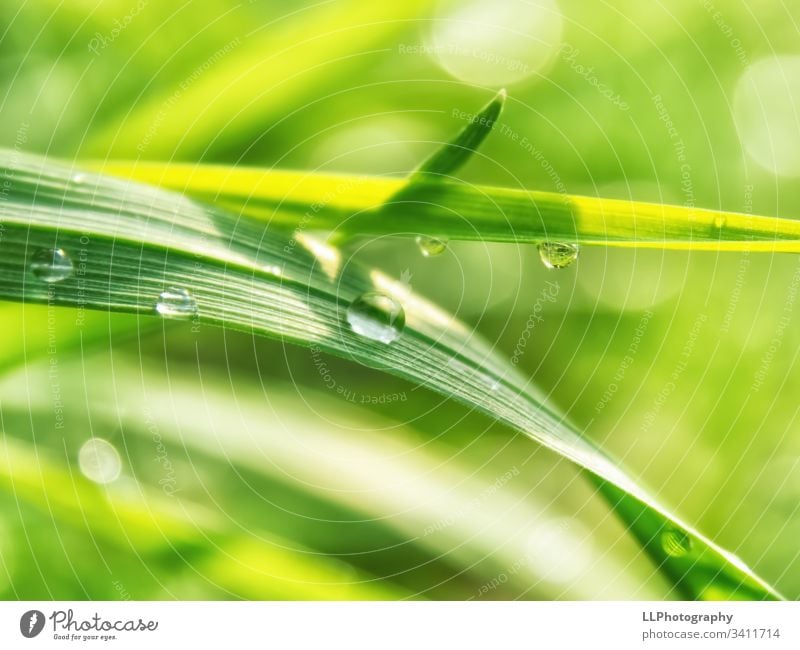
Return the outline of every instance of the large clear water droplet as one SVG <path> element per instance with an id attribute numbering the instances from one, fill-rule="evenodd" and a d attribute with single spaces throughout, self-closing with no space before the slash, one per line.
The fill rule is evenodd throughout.
<path id="1" fill-rule="evenodd" d="M 678 529 L 672 528 L 663 531 L 661 535 L 661 544 L 664 551 L 667 555 L 674 557 L 682 557 L 688 554 L 691 550 L 692 544 L 690 536 L 686 533 Z"/>
<path id="2" fill-rule="evenodd" d="M 577 260 L 579 252 L 579 247 L 575 244 L 552 242 L 543 242 L 538 245 L 539 255 L 541 260 L 546 267 L 550 269 L 560 269 L 568 267 Z"/>
<path id="3" fill-rule="evenodd" d="M 70 257 L 64 250 L 60 249 L 43 249 L 34 253 L 31 259 L 30 266 L 30 270 L 36 278 L 44 282 L 53 283 L 63 281 L 72 275 L 74 268 L 73 263 Z"/>
<path id="4" fill-rule="evenodd" d="M 99 438 L 91 438 L 82 445 L 78 457 L 80 470 L 88 479 L 101 484 L 111 483 L 119 477 L 121 472 L 121 458 L 115 447 L 106 440 Z"/>
<path id="5" fill-rule="evenodd" d="M 416 237 L 416 243 L 420 251 L 424 257 L 434 257 L 442 254 L 446 250 L 448 241 L 443 238 L 430 237 L 421 235 Z"/>
<path id="6" fill-rule="evenodd" d="M 197 314 L 198 308 L 196 302 L 188 290 L 181 288 L 168 288 L 159 295 L 155 308 L 157 312 L 164 317 L 180 319 L 181 318 L 190 318 Z"/>
<path id="7" fill-rule="evenodd" d="M 349 305 L 346 314 L 346 319 L 351 328 L 355 333 L 370 339 L 386 343 L 391 343 L 399 337 L 405 325 L 405 314 L 401 305 L 391 297 L 378 292 L 368 292 L 361 295 Z"/>

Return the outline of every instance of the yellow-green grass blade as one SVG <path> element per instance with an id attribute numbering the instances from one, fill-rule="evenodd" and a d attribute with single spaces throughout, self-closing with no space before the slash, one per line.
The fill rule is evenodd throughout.
<path id="1" fill-rule="evenodd" d="M 83 352 L 109 343 L 112 338 L 116 340 L 140 335 L 152 329 L 155 324 L 149 319 L 143 320 L 123 314 L 109 314 L 78 308 L 74 309 L 29 303 L 1 303 L 0 308 L 0 319 L 3 323 L 4 335 L 0 342 L 0 374 L 47 355 L 53 356 L 77 349 Z"/>
<path id="2" fill-rule="evenodd" d="M 93 133 L 83 152 L 115 156 L 185 157 L 208 153 L 221 146 L 220 133 L 224 128 L 224 145 L 230 147 L 232 141 L 241 143 L 243 148 L 253 132 L 262 131 L 289 113 L 293 107 L 300 106 L 319 96 L 322 87 L 370 61 L 391 33 L 410 26 L 424 4 L 418 0 L 400 3 L 366 3 L 359 0 L 325 3 L 294 12 L 242 35 L 235 42 L 225 44 L 197 69 L 168 90 L 143 97 L 127 115 L 116 115 L 108 126 Z"/>
<path id="3" fill-rule="evenodd" d="M 384 234 L 446 236 L 451 239 L 524 243 L 549 241 L 608 246 L 723 251 L 800 252 L 800 221 L 713 210 L 446 182 L 418 181 L 408 187 L 399 179 L 196 165 L 112 162 L 92 165 L 102 171 L 181 192 L 234 212 L 259 219 L 273 227 L 288 230 L 326 230 L 349 236 Z M 400 200 L 392 200 L 402 190 Z"/>
<path id="4" fill-rule="evenodd" d="M 157 315 L 161 292 L 184 297 L 179 314 L 202 323 L 240 329 L 309 346 L 378 367 L 473 407 L 524 433 L 619 488 L 665 530 L 679 529 L 706 551 L 726 577 L 724 584 L 751 585 L 753 598 L 775 598 L 780 596 L 745 566 L 670 513 L 617 463 L 587 440 L 545 402 L 528 380 L 467 326 L 382 273 L 342 259 L 342 252 L 298 231 L 293 240 L 267 227 L 262 220 L 247 218 L 158 189 L 100 176 L 84 176 L 77 183 L 70 168 L 7 153 L 0 160 L 9 181 L 9 192 L 0 209 L 5 235 L 0 247 L 0 298 L 68 305 L 84 304 L 87 308 Z M 363 293 L 376 291 L 403 305 L 406 324 L 401 336 L 390 344 L 360 335 L 347 324 L 346 308 Z M 76 251 L 85 246 L 82 292 L 73 276 L 51 284 L 41 281 L 31 269 L 32 256 L 43 250 Z M 661 550 L 659 566 L 668 576 L 682 569 L 668 547 Z M 691 597 L 703 598 L 714 585 L 699 579 Z"/>
<path id="5" fill-rule="evenodd" d="M 4 434 L 0 434 L 0 489 L 13 495 L 19 508 L 34 507 L 55 519 L 59 525 L 72 528 L 87 536 L 87 544 L 96 538 L 129 552 L 151 555 L 171 550 L 180 554 L 194 547 L 204 559 L 199 563 L 207 569 L 206 577 L 232 596 L 248 598 L 327 599 L 397 599 L 406 595 L 403 591 L 371 580 L 339 562 L 320 555 L 291 549 L 296 546 L 261 531 L 250 535 L 228 530 L 220 517 L 185 499 L 177 500 L 138 485 L 132 490 L 92 483 L 51 454 Z M 245 564 L 238 564 L 229 562 L 231 556 Z"/>

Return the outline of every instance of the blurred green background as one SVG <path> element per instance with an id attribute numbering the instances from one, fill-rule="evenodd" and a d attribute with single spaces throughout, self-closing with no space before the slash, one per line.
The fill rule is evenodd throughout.
<path id="1" fill-rule="evenodd" d="M 0 461 L 0 597 L 63 598 L 667 598 L 669 586 L 575 467 L 520 435 L 427 390 L 352 363 L 236 333 L 150 319 L 3 303 L 0 346 L 2 454 Z M 573 0 L 378 3 L 343 0 L 315 3 L 119 0 L 9 0 L 0 5 L 1 145 L 60 158 L 170 160 L 396 175 L 406 174 L 495 92 L 506 85 L 510 98 L 496 131 L 461 174 L 467 182 L 698 206 L 789 217 L 800 214 L 800 82 L 799 9 L 789 4 L 676 0 L 665 5 L 619 0 L 607 4 Z M 712 539 L 736 553 L 789 598 L 800 598 L 800 441 L 798 437 L 798 259 L 789 255 L 584 249 L 576 265 L 556 272 L 543 267 L 533 246 L 451 242 L 444 254 L 428 259 L 406 238 L 349 241 L 352 256 L 392 273 L 472 325 L 529 374 L 575 425 L 625 464 L 655 495 Z"/>

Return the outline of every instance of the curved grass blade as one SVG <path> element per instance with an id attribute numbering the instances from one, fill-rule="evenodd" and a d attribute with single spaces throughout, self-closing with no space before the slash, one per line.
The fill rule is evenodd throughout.
<path id="1" fill-rule="evenodd" d="M 675 523 L 665 525 L 663 519 L 657 516 L 641 502 L 609 482 L 592 477 L 592 481 L 633 535 L 658 568 L 669 578 L 676 596 L 683 599 L 718 600 L 755 600 L 764 598 L 763 583 L 753 576 L 742 579 L 749 571 L 742 561 L 730 552 L 719 548 Z M 719 561 L 720 554 L 730 566 L 738 567 L 739 572 L 724 571 Z"/>
<path id="2" fill-rule="evenodd" d="M 7 199 L 0 206 L 5 235 L 0 245 L 0 295 L 6 299 L 83 306 L 89 308 L 183 317 L 210 324 L 241 329 L 310 346 L 383 369 L 465 403 L 521 431 L 618 488 L 664 530 L 678 528 L 703 548 L 727 584 L 747 585 L 753 598 L 781 597 L 748 568 L 668 512 L 613 461 L 573 429 L 562 416 L 551 410 L 529 381 L 469 328 L 379 271 L 363 269 L 353 263 L 344 264 L 341 252 L 297 231 L 294 240 L 264 228 L 264 224 L 161 190 L 96 175 L 75 183 L 70 168 L 45 163 L 38 159 L 4 152 L 0 159 L 10 185 Z M 345 315 L 347 305 L 367 291 L 377 291 L 403 304 L 407 323 L 399 339 L 388 345 L 359 335 L 348 326 Z M 31 261 L 56 248 L 82 259 L 80 284 L 73 274 L 49 284 L 32 272 Z M 693 569 L 662 548 L 658 565 L 668 575 Z M 161 295 L 179 296 L 181 309 L 161 310 Z M 699 575 L 691 597 L 707 597 L 710 585 Z"/>

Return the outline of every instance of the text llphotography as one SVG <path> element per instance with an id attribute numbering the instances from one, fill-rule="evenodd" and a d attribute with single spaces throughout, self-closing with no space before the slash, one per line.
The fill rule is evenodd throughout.
<path id="1" fill-rule="evenodd" d="M 800 648 L 800 4 L 787 2 L 584 0 L 181 0 L 4 0 L 0 5 L 0 568 L 0 648 L 89 647 L 168 649 L 187 646 L 374 649 L 445 648 Z"/>

